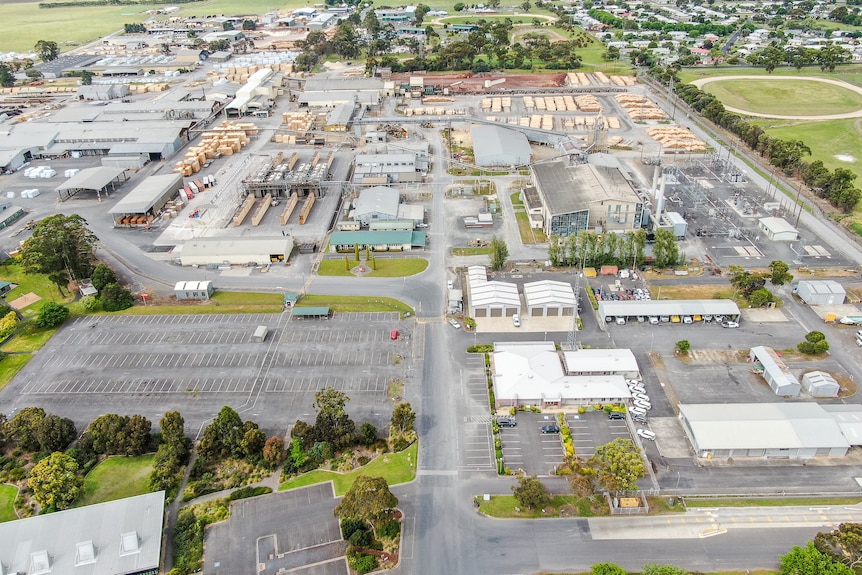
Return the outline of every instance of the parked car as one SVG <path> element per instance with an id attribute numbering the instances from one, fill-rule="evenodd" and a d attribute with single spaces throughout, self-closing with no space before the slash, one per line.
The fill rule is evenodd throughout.
<path id="1" fill-rule="evenodd" d="M 629 385 L 629 391 L 633 393 L 646 394 L 646 392 L 645 388 L 641 385 Z"/>
<path id="2" fill-rule="evenodd" d="M 649 323 L 653 325 L 657 325 L 659 322 L 659 318 L 656 316 L 650 316 L 649 319 Z"/>
<path id="3" fill-rule="evenodd" d="M 692 324 L 693 322 L 693 318 L 690 316 L 683 316 L 682 318 L 682 322 L 685 324 Z"/>
<path id="4" fill-rule="evenodd" d="M 629 408 L 629 413 L 634 417 L 645 417 L 647 411 L 643 409 L 636 406 L 634 406 Z"/>
<path id="5" fill-rule="evenodd" d="M 608 419 L 611 420 L 620 420 L 625 419 L 625 415 L 624 413 L 612 411 L 608 415 Z"/>
<path id="6" fill-rule="evenodd" d="M 639 407 L 647 411 L 651 409 L 651 403 L 647 401 L 639 399 L 636 399 L 633 403 L 634 407 Z"/>
<path id="7" fill-rule="evenodd" d="M 649 396 L 645 393 L 636 391 L 632 391 L 632 396 L 634 399 L 641 400 L 649 402 L 650 400 Z"/>
<path id="8" fill-rule="evenodd" d="M 739 327 L 739 323 L 735 321 L 731 321 L 727 320 L 729 321 L 723 321 L 721 324 L 723 328 L 737 328 Z"/>
<path id="9" fill-rule="evenodd" d="M 560 427 L 554 424 L 552 425 L 548 425 L 542 426 L 540 430 L 542 434 L 554 434 L 560 432 Z"/>
<path id="10" fill-rule="evenodd" d="M 447 280 L 447 289 L 451 290 L 454 286 L 453 280 Z"/>
<path id="11" fill-rule="evenodd" d="M 616 317 L 616 324 L 619 325 L 625 325 L 626 323 L 626 318 L 621 316 L 617 316 L 619 317 Z"/>
<path id="12" fill-rule="evenodd" d="M 500 416 L 495 419 L 499 427 L 516 427 L 517 423 L 516 418 L 507 416 Z"/>
<path id="13" fill-rule="evenodd" d="M 448 321 L 451 326 L 456 329 L 460 329 L 461 327 L 460 323 L 455 320 L 450 318 Z"/>
<path id="14" fill-rule="evenodd" d="M 655 433 L 649 430 L 643 429 L 637 429 L 637 435 L 642 438 L 651 441 L 655 441 L 656 435 Z"/>
<path id="15" fill-rule="evenodd" d="M 637 422 L 638 423 L 645 424 L 649 423 L 645 415 L 636 414 L 632 416 L 633 421 Z"/>
<path id="16" fill-rule="evenodd" d="M 512 316 L 513 320 L 513 324 L 516 328 L 521 326 L 521 324 L 520 319 L 518 314 L 515 314 Z"/>

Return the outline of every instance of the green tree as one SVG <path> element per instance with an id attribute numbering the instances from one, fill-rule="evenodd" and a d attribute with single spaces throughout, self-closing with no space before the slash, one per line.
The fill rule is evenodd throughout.
<path id="1" fill-rule="evenodd" d="M 93 73 L 87 70 L 83 70 L 81 73 L 81 81 L 82 85 L 92 85 L 93 77 Z"/>
<path id="2" fill-rule="evenodd" d="M 834 531 L 818 533 L 815 537 L 813 543 L 815 547 L 821 554 L 831 557 L 833 561 L 840 562 L 854 570 L 862 564 L 862 524 L 856 523 L 842 523 Z"/>
<path id="3" fill-rule="evenodd" d="M 545 486 L 535 475 L 531 476 L 525 476 L 518 477 L 518 484 L 511 487 L 513 494 L 519 505 L 528 509 L 541 509 L 549 505 L 551 501 L 550 494 Z"/>
<path id="4" fill-rule="evenodd" d="M 753 292 L 764 287 L 767 277 L 765 274 L 755 273 L 748 271 L 741 271 L 736 273 L 731 272 L 731 285 L 736 288 L 747 300 Z"/>
<path id="5" fill-rule="evenodd" d="M 263 460 L 268 469 L 274 469 L 284 461 L 286 455 L 285 452 L 285 443 L 283 439 L 279 437 L 271 437 L 267 439 L 263 449 Z"/>
<path id="6" fill-rule="evenodd" d="M 184 420 L 177 411 L 166 412 L 160 421 L 160 443 L 157 450 L 152 471 L 150 477 L 150 487 L 154 490 L 167 490 L 169 500 L 177 491 L 182 479 L 182 468 L 188 461 L 190 440 L 184 435 Z"/>
<path id="7" fill-rule="evenodd" d="M 234 24 L 230 21 L 224 21 L 222 25 L 224 31 L 231 31 L 235 29 Z"/>
<path id="8" fill-rule="evenodd" d="M 56 415 L 50 414 L 44 417 L 39 424 L 35 432 L 36 438 L 39 444 L 41 451 L 50 453 L 52 452 L 65 450 L 68 445 L 74 441 L 77 436 L 77 432 L 74 423 L 71 419 L 60 417 Z"/>
<path id="9" fill-rule="evenodd" d="M 334 516 L 340 519 L 362 519 L 367 521 L 376 528 L 391 517 L 393 510 L 398 504 L 398 499 L 391 492 L 385 478 L 359 475 L 342 500 L 333 512 Z"/>
<path id="10" fill-rule="evenodd" d="M 185 436 L 184 427 L 184 420 L 180 413 L 176 411 L 165 412 L 159 423 L 160 431 L 160 439 L 161 443 L 175 446 L 181 450 L 185 450 L 186 454 L 183 458 L 184 462 L 187 456 L 190 440 Z"/>
<path id="11" fill-rule="evenodd" d="M 644 468 L 643 461 L 638 450 L 632 441 L 626 438 L 619 438 L 609 443 L 598 447 L 589 462 L 596 472 L 596 478 L 600 486 L 609 492 L 632 491 L 636 489 L 638 479 L 644 476 Z"/>
<path id="12" fill-rule="evenodd" d="M 22 449 L 28 451 L 34 451 L 38 450 L 40 446 L 37 434 L 42 421 L 46 417 L 46 413 L 44 409 L 37 407 L 27 407 L 20 410 L 12 419 L 5 423 L 4 427 L 4 431 L 7 438 L 13 441 Z"/>
<path id="13" fill-rule="evenodd" d="M 490 247 L 491 251 L 489 256 L 490 258 L 490 267 L 494 270 L 500 270 L 505 266 L 509 254 L 507 244 L 503 241 L 499 239 L 494 235 L 491 240 Z"/>
<path id="14" fill-rule="evenodd" d="M 346 403 L 350 400 L 347 395 L 332 388 L 325 388 L 315 393 L 315 400 L 313 407 L 317 412 L 313 435 L 316 441 L 323 441 L 331 443 L 337 449 L 351 445 L 355 440 L 355 423 L 351 420 L 346 412 Z"/>
<path id="15" fill-rule="evenodd" d="M 150 420 L 143 416 L 139 415 L 133 415 L 127 419 L 123 437 L 122 454 L 129 456 L 138 456 L 150 451 L 152 443 L 152 436 L 151 432 L 152 424 Z"/>
<path id="16" fill-rule="evenodd" d="M 254 20 L 249 19 L 245 19 L 242 23 L 242 30 L 247 30 L 254 31 L 256 28 L 256 24 Z"/>
<path id="17" fill-rule="evenodd" d="M 34 491 L 34 498 L 42 507 L 52 507 L 59 510 L 68 508 L 77 497 L 83 485 L 83 478 L 77 474 L 78 465 L 74 458 L 60 452 L 54 452 L 34 466 L 30 473 L 27 485 Z"/>
<path id="18" fill-rule="evenodd" d="M 676 238 L 671 230 L 663 228 L 658 228 L 655 233 L 653 249 L 653 255 L 655 259 L 655 267 L 662 269 L 676 265 L 679 260 L 679 250 Z"/>
<path id="19" fill-rule="evenodd" d="M 134 299 L 130 291 L 126 288 L 116 283 L 112 283 L 105 286 L 101 292 L 100 297 L 102 304 L 104 310 L 109 312 L 118 311 L 132 307 L 134 304 Z"/>
<path id="20" fill-rule="evenodd" d="M 781 557 L 780 568 L 781 575 L 854 575 L 854 571 L 846 565 L 835 561 L 829 556 L 824 554 L 818 550 L 813 542 L 808 542 L 805 547 L 794 546 L 791 551 Z"/>
<path id="21" fill-rule="evenodd" d="M 224 406 L 214 420 L 204 431 L 198 450 L 201 456 L 210 459 L 222 459 L 230 457 L 243 457 L 243 451 L 241 443 L 244 434 L 243 423 L 238 413 L 228 406 Z"/>
<path id="22" fill-rule="evenodd" d="M 94 249 L 97 238 L 86 226 L 86 220 L 75 214 L 67 216 L 56 214 L 43 219 L 34 227 L 32 236 L 23 242 L 20 258 L 27 272 L 51 275 L 52 281 L 59 287 L 65 287 L 69 278 L 78 279 L 89 277 L 92 270 L 91 263 L 94 258 Z M 66 278 L 66 281 L 60 282 L 60 278 Z"/>
<path id="23" fill-rule="evenodd" d="M 628 575 L 628 572 L 618 565 L 611 563 L 600 563 L 592 566 L 591 568 L 590 575 Z"/>
<path id="24" fill-rule="evenodd" d="M 678 352 L 684 355 L 687 355 L 691 347 L 690 341 L 686 340 L 681 340 L 676 342 L 675 348 Z"/>
<path id="25" fill-rule="evenodd" d="M 54 302 L 46 302 L 41 308 L 35 323 L 39 328 L 53 328 L 62 324 L 69 317 L 70 313 L 68 308 Z"/>
<path id="26" fill-rule="evenodd" d="M 14 86 L 15 80 L 14 76 L 11 69 L 7 63 L 0 62 L 0 87 L 10 87 Z"/>
<path id="27" fill-rule="evenodd" d="M 757 308 L 761 307 L 775 300 L 774 294 L 765 288 L 760 288 L 751 293 L 748 299 L 750 306 Z"/>
<path id="28" fill-rule="evenodd" d="M 416 418 L 416 414 L 413 410 L 410 403 L 404 402 L 397 405 L 393 410 L 391 421 L 391 428 L 398 433 L 406 433 L 414 430 L 414 426 Z"/>
<path id="29" fill-rule="evenodd" d="M 823 333 L 819 331 L 813 331 L 808 333 L 805 337 L 806 341 L 802 342 L 797 345 L 797 349 L 802 353 L 810 355 L 822 354 L 829 350 L 829 345 Z"/>
<path id="30" fill-rule="evenodd" d="M 262 454 L 266 441 L 266 434 L 262 431 L 254 423 L 254 428 L 247 429 L 244 433 L 241 442 L 242 449 L 246 460 L 252 463 L 256 463 L 262 458 Z M 247 424 L 253 422 L 245 422 Z"/>
<path id="31" fill-rule="evenodd" d="M 793 281 L 794 276 L 789 273 L 789 265 L 780 260 L 773 260 L 769 265 L 770 273 L 771 271 L 770 281 L 774 286 L 783 285 Z"/>
<path id="32" fill-rule="evenodd" d="M 107 285 L 111 284 L 118 283 L 118 279 L 113 269 L 102 263 L 99 263 L 92 269 L 91 280 L 94 288 L 99 291 L 103 290 Z"/>
<path id="33" fill-rule="evenodd" d="M 34 45 L 34 50 L 39 58 L 44 62 L 56 60 L 60 52 L 57 42 L 51 41 L 40 40 Z"/>
<path id="34" fill-rule="evenodd" d="M 454 11 L 459 12 L 461 12 L 466 9 L 466 4 L 462 2 L 456 2 L 453 7 Z"/>
<path id="35" fill-rule="evenodd" d="M 378 439 L 378 430 L 374 424 L 366 421 L 361 425 L 359 436 L 362 444 L 368 446 L 373 445 Z"/>

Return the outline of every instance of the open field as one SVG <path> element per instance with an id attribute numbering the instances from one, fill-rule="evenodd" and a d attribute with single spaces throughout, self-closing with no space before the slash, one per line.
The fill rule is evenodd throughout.
<path id="1" fill-rule="evenodd" d="M 402 277 L 415 275 L 425 270 L 428 265 L 428 261 L 421 258 L 376 258 L 376 269 L 371 269 L 370 264 L 366 265 L 368 271 L 362 276 L 377 277 Z M 317 272 L 319 276 L 332 276 L 355 277 L 346 267 L 343 259 L 341 260 L 325 260 L 321 262 Z M 348 261 L 351 268 L 360 264 L 355 260 L 349 257 Z"/>
<path id="2" fill-rule="evenodd" d="M 742 74 L 749 76 L 762 76 L 766 78 L 779 76 L 828 78 L 843 81 L 852 85 L 862 86 L 862 65 L 847 65 L 838 68 L 839 72 L 833 73 L 822 72 L 818 67 L 807 67 L 799 71 L 791 67 L 778 67 L 771 74 L 766 72 L 764 68 L 726 66 L 722 67 L 703 67 L 685 68 L 680 71 L 679 77 L 682 82 L 689 83 L 699 79 L 726 76 L 734 76 Z"/>
<path id="3" fill-rule="evenodd" d="M 95 504 L 143 494 L 149 492 L 149 477 L 152 470 L 154 455 L 146 455 L 138 457 L 128 457 L 118 456 L 108 458 L 90 471 L 85 478 L 82 494 L 76 503 L 80 506 Z"/>
<path id="4" fill-rule="evenodd" d="M 342 474 L 323 470 L 316 470 L 305 474 L 283 483 L 279 487 L 279 491 L 303 487 L 332 480 L 334 484 L 336 495 L 341 496 L 348 491 L 359 474 L 374 477 L 384 477 L 390 486 L 411 481 L 415 478 L 418 449 L 418 443 L 415 443 L 400 453 L 384 453 L 366 465 L 351 472 Z"/>
<path id="5" fill-rule="evenodd" d="M 398 300 L 386 297 L 344 296 L 309 294 L 302 297 L 297 304 L 298 307 L 329 306 L 331 311 L 344 313 L 349 312 L 392 312 L 397 311 L 403 315 L 414 311 L 410 306 Z"/>
<path id="6" fill-rule="evenodd" d="M 24 367 L 30 360 L 32 356 L 29 354 L 16 354 L 14 355 L 7 355 L 0 360 L 0 390 L 2 390 Z"/>
<path id="7" fill-rule="evenodd" d="M 24 267 L 9 259 L 9 263 L 0 266 L 0 279 L 19 285 L 4 296 L 7 303 L 31 292 L 42 298 L 21 310 L 23 315 L 35 315 L 45 302 L 52 301 L 63 303 L 73 300 L 72 296 L 68 292 L 62 297 L 56 285 L 49 280 L 45 274 L 29 274 L 25 272 Z"/>
<path id="8" fill-rule="evenodd" d="M 858 505 L 862 500 L 858 497 L 831 498 L 827 497 L 822 498 L 812 497 L 807 498 L 780 498 L 758 499 L 710 499 L 706 498 L 700 499 L 686 498 L 686 507 L 706 507 L 710 508 L 719 507 L 764 507 L 787 506 L 806 506 L 849 505 Z"/>
<path id="9" fill-rule="evenodd" d="M 810 80 L 787 81 L 765 78 L 761 80 L 748 79 L 715 81 L 706 85 L 701 89 L 711 93 L 721 100 L 724 105 L 758 113 L 793 115 L 807 115 L 813 112 L 824 115 L 845 113 L 857 110 L 862 104 L 862 95 L 838 86 Z"/>
<path id="10" fill-rule="evenodd" d="M 19 490 L 13 485 L 4 485 L 6 484 L 0 486 L 0 522 L 12 521 L 18 518 L 14 509 L 14 501 Z"/>

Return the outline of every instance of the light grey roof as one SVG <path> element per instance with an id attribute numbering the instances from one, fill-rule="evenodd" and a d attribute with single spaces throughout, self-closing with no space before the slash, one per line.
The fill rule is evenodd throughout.
<path id="1" fill-rule="evenodd" d="M 327 125 L 345 125 L 349 123 L 353 116 L 355 109 L 353 102 L 346 102 L 334 108 L 327 116 Z"/>
<path id="2" fill-rule="evenodd" d="M 779 382 L 783 385 L 800 385 L 798 380 L 792 373 L 785 363 L 779 358 L 775 351 L 771 347 L 761 346 L 755 346 L 750 349 L 750 353 L 754 355 L 759 362 L 774 381 Z"/>
<path id="3" fill-rule="evenodd" d="M 850 446 L 833 417 L 818 404 L 809 402 L 789 403 L 696 404 L 679 404 L 680 413 L 695 437 L 698 448 L 711 450 L 724 449 L 800 449 L 846 447 Z"/>
<path id="4" fill-rule="evenodd" d="M 798 233 L 798 230 L 782 218 L 769 216 L 759 219 L 760 225 L 774 234 L 788 232 Z"/>
<path id="5" fill-rule="evenodd" d="M 613 317 L 693 315 L 711 315 L 736 316 L 740 315 L 740 311 L 737 305 L 731 300 L 646 300 L 636 301 L 628 300 L 624 301 L 599 301 L 599 315 L 603 317 Z"/>
<path id="6" fill-rule="evenodd" d="M 182 185 L 182 174 L 166 174 L 148 177 L 140 184 L 132 190 L 114 206 L 110 213 L 115 214 L 141 214 L 147 212 L 158 200 L 171 191 L 176 193 Z"/>
<path id="7" fill-rule="evenodd" d="M 89 575 L 113 575 L 119 573 L 141 572 L 159 566 L 163 521 L 165 491 L 153 493 L 7 522 L 0 524 L 0 562 L 9 572 L 32 573 L 39 569 L 31 569 L 31 562 L 35 565 L 47 559 L 50 573 L 61 574 L 85 573 Z"/>
<path id="8" fill-rule="evenodd" d="M 74 189 L 101 190 L 110 183 L 120 177 L 126 171 L 122 168 L 101 166 L 97 167 L 83 169 L 64 183 L 55 188 L 56 191 Z"/>
<path id="9" fill-rule="evenodd" d="M 833 294 L 846 295 L 846 292 L 842 285 L 833 280 L 802 280 L 798 282 L 798 288 L 802 288 L 803 286 L 812 293 L 823 294 Z"/>
<path id="10" fill-rule="evenodd" d="M 524 164 L 529 163 L 531 155 L 530 145 L 525 135 L 521 132 L 494 125 L 474 125 L 471 129 L 471 135 L 477 165 L 485 165 L 491 162 L 498 162 L 503 158 L 508 157 L 510 162 L 516 164 Z"/>
<path id="11" fill-rule="evenodd" d="M 803 374 L 802 381 L 805 388 L 813 397 L 836 396 L 840 390 L 840 385 L 831 374 L 820 371 L 814 371 Z"/>
<path id="12" fill-rule="evenodd" d="M 259 237 L 224 237 L 197 238 L 184 242 L 181 252 L 181 257 L 186 258 L 198 256 L 225 255 L 227 260 L 231 256 L 241 256 L 257 254 L 286 254 L 291 250 L 286 247 L 292 244 L 293 239 L 289 236 L 261 236 Z"/>
<path id="13" fill-rule="evenodd" d="M 597 167 L 591 164 L 579 164 L 569 167 L 565 161 L 557 161 L 538 163 L 531 166 L 535 182 L 547 209 L 552 215 L 569 213 L 590 209 L 594 203 L 611 200 L 628 202 L 636 204 L 641 202 L 631 184 L 616 167 Z"/>
<path id="14" fill-rule="evenodd" d="M 390 215 L 394 218 L 398 216 L 398 206 L 400 198 L 400 193 L 399 189 L 382 186 L 377 186 L 361 191 L 356 202 L 355 211 L 355 217 L 358 218 L 366 214 L 377 213 L 381 213 Z"/>
<path id="15" fill-rule="evenodd" d="M 862 405 L 856 404 L 822 404 L 823 409 L 833 417 L 838 424 L 844 436 L 851 445 L 856 446 L 862 445 Z"/>
<path id="16" fill-rule="evenodd" d="M 379 91 L 383 89 L 383 81 L 376 78 L 321 78 L 311 78 L 306 81 L 303 92 L 307 93 L 314 92 L 353 91 L 375 90 Z"/>
<path id="17" fill-rule="evenodd" d="M 540 306 L 576 306 L 576 300 L 574 291 L 570 283 L 550 280 L 542 280 L 540 281 L 525 283 L 523 287 L 524 294 L 527 307 Z"/>

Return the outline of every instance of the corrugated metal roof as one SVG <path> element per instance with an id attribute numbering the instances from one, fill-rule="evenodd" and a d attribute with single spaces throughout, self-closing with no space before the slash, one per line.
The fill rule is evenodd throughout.
<path id="1" fill-rule="evenodd" d="M 260 255 L 266 255 L 268 261 L 269 255 L 288 255 L 293 247 L 293 238 L 289 236 L 261 236 L 259 237 L 238 237 L 222 238 L 216 237 L 195 239 L 184 242 L 180 257 L 187 259 L 199 256 L 223 255 L 226 259 Z"/>
<path id="2" fill-rule="evenodd" d="M 330 306 L 309 306 L 305 307 L 293 307 L 291 314 L 295 316 L 312 317 L 329 315 L 330 311 Z"/>
<path id="3" fill-rule="evenodd" d="M 862 445 L 862 405 L 856 404 L 822 404 L 823 409 L 832 416 L 838 424 L 845 438 L 851 445 L 856 446 Z"/>
<path id="4" fill-rule="evenodd" d="M 631 184 L 617 168 L 609 167 L 597 167 L 591 164 L 578 164 L 570 167 L 564 161 L 554 161 L 535 164 L 531 166 L 536 185 L 548 211 L 553 215 L 563 214 L 589 210 L 593 203 L 612 200 L 636 204 L 641 202 Z"/>
<path id="5" fill-rule="evenodd" d="M 398 207 L 400 199 L 400 189 L 383 186 L 377 186 L 360 191 L 359 196 L 356 201 L 355 208 L 355 219 L 361 219 L 367 214 L 385 214 L 394 218 L 398 218 Z"/>
<path id="6" fill-rule="evenodd" d="M 153 207 L 158 200 L 171 191 L 176 192 L 182 185 L 182 174 L 166 174 L 148 177 L 114 206 L 110 213 L 115 214 L 143 214 Z"/>
<path id="7" fill-rule="evenodd" d="M 842 285 L 833 280 L 802 280 L 798 282 L 798 288 L 802 288 L 803 286 L 812 293 L 823 294 L 833 294 L 846 295 L 846 292 Z"/>
<path id="8" fill-rule="evenodd" d="M 330 244 L 339 245 L 352 245 L 356 244 L 365 245 L 412 245 L 413 237 L 413 232 L 409 231 L 336 231 L 331 234 L 330 240 Z"/>
<path id="9" fill-rule="evenodd" d="M 637 301 L 628 300 L 624 301 L 599 301 L 599 316 L 606 317 L 660 316 L 689 315 L 719 315 L 736 317 L 740 315 L 740 311 L 737 305 L 731 300 L 645 300 Z"/>
<path id="10" fill-rule="evenodd" d="M 576 305 L 576 298 L 571 284 L 564 282 L 549 280 L 543 280 L 535 282 L 525 283 L 523 289 L 527 307 L 540 306 L 572 306 Z"/>
<path id="11" fill-rule="evenodd" d="M 516 307 L 520 308 L 520 299 L 516 284 L 496 281 L 474 283 L 470 285 L 470 301 L 471 307 L 493 308 L 496 307 Z"/>
<path id="12" fill-rule="evenodd" d="M 680 415 L 684 417 L 695 438 L 699 449 L 713 450 L 724 449 L 790 449 L 846 447 L 850 446 L 833 417 L 818 404 L 810 402 L 791 403 L 692 404 L 679 404 Z"/>
<path id="13" fill-rule="evenodd" d="M 100 167 L 86 168 L 82 170 L 63 184 L 55 188 L 55 191 L 75 189 L 100 190 L 124 174 L 125 169 L 105 166 Z"/>
<path id="14" fill-rule="evenodd" d="M 759 220 L 760 224 L 774 234 L 780 233 L 791 232 L 798 233 L 798 230 L 782 218 L 776 217 L 764 217 Z"/>
<path id="15" fill-rule="evenodd" d="M 783 382 L 783 385 L 793 385 L 800 386 L 798 379 L 792 373 L 784 362 L 778 356 L 772 347 L 760 346 L 755 346 L 750 349 L 750 353 L 754 355 L 758 361 L 769 374 L 772 379 L 778 382 Z"/>
<path id="16" fill-rule="evenodd" d="M 471 130 L 471 134 L 475 156 L 475 164 L 480 165 L 520 165 L 529 163 L 531 156 L 531 148 L 526 136 L 521 132 L 494 125 L 474 125 Z"/>

